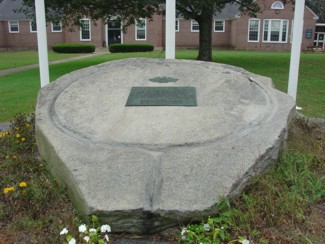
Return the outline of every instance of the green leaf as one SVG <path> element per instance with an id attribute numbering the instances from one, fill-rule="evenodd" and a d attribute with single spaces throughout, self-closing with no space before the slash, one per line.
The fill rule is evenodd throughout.
<path id="1" fill-rule="evenodd" d="M 225 234 L 222 230 L 220 233 L 220 236 L 223 241 L 224 239 L 225 241 L 226 236 L 225 238 Z"/>
<path id="2" fill-rule="evenodd" d="M 95 223 L 99 221 L 99 219 L 96 215 L 92 215 L 91 219 L 93 223 L 94 222 Z"/>

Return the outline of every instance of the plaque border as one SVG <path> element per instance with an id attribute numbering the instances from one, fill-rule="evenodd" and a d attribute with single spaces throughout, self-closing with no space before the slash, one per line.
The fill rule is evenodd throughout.
<path id="1" fill-rule="evenodd" d="M 154 86 L 152 87 L 132 87 L 129 94 L 127 101 L 125 105 L 127 107 L 138 106 L 142 106 L 146 107 L 151 106 L 175 106 L 192 107 L 196 107 L 197 105 L 196 88 L 194 87 L 178 87 L 170 86 L 158 87 Z M 165 100 L 161 99 L 159 103 L 159 99 L 155 100 L 158 102 L 156 104 L 152 103 L 148 104 L 143 103 L 138 99 L 133 99 L 135 98 L 131 95 L 138 90 L 143 89 L 153 90 L 158 89 L 159 89 L 185 89 L 190 94 L 191 98 L 183 99 L 177 99 L 184 101 L 181 103 L 176 103 L 178 102 L 168 104 L 163 102 Z M 175 101 L 177 100 L 175 97 Z"/>

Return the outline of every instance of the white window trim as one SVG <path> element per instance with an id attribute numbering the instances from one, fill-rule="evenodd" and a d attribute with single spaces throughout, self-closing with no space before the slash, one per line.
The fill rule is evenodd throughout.
<path id="1" fill-rule="evenodd" d="M 213 28 L 214 32 L 225 32 L 225 21 L 223 20 L 214 20 L 214 27 Z M 223 30 L 215 30 L 216 24 L 215 26 L 216 21 L 223 22 Z"/>
<path id="2" fill-rule="evenodd" d="M 294 21 L 293 19 L 291 25 L 290 38 L 290 43 L 292 43 L 293 35 Z"/>
<path id="3" fill-rule="evenodd" d="M 51 31 L 54 32 L 62 32 L 62 23 L 60 22 L 57 23 L 60 25 L 60 30 L 54 30 L 53 27 L 54 29 L 53 22 L 51 22 Z"/>
<path id="4" fill-rule="evenodd" d="M 34 22 L 30 21 L 29 24 L 30 28 L 30 32 L 33 33 L 37 33 L 37 24 L 36 27 L 36 31 L 32 30 L 32 23 Z M 36 25 L 36 20 L 35 23 Z"/>
<path id="5" fill-rule="evenodd" d="M 82 18 L 84 19 L 80 19 L 80 21 L 85 21 L 85 20 L 89 21 L 89 39 L 82 39 L 82 28 L 80 25 L 80 41 L 91 41 L 91 20 L 87 18 Z"/>
<path id="6" fill-rule="evenodd" d="M 146 41 L 147 39 L 147 23 L 146 19 L 141 18 L 141 19 L 139 20 L 144 21 L 144 30 L 145 38 L 143 39 L 138 39 L 137 34 L 138 28 L 137 23 L 136 21 L 135 28 L 135 40 L 140 41 Z"/>
<path id="7" fill-rule="evenodd" d="M 8 22 L 9 33 L 19 33 L 20 30 L 19 25 L 19 21 L 8 21 Z M 11 28 L 11 24 L 12 22 L 16 22 L 17 24 L 18 30 L 16 31 L 12 31 Z"/>
<path id="8" fill-rule="evenodd" d="M 260 23 L 261 23 L 260 19 L 255 18 L 251 18 L 250 20 L 249 18 L 248 25 L 248 36 L 247 38 L 248 42 L 254 42 L 256 43 L 260 41 Z M 249 39 L 250 35 L 250 22 L 251 20 L 255 20 L 256 21 L 257 19 L 258 23 L 258 33 L 257 40 L 251 40 Z"/>
<path id="9" fill-rule="evenodd" d="M 263 22 L 263 28 L 262 41 L 265 43 L 288 43 L 288 40 L 289 20 L 285 19 L 264 19 Z M 268 37 L 266 42 L 264 39 L 265 25 L 265 21 L 281 21 L 280 36 L 280 41 L 269 41 L 270 39 L 271 31 L 268 30 Z M 286 36 L 286 40 L 284 41 L 282 41 L 283 22 L 286 21 L 287 23 Z M 269 29 L 270 27 L 272 25 L 269 25 Z"/>
<path id="10" fill-rule="evenodd" d="M 199 30 L 193 30 L 193 23 L 195 22 L 199 23 L 195 20 L 191 20 L 191 32 L 199 32 Z"/>
<path id="11" fill-rule="evenodd" d="M 271 9 L 279 10 L 284 9 L 284 7 L 283 3 L 279 1 L 276 1 L 272 3 Z M 279 5 L 278 4 L 282 5 L 280 7 L 275 5 Z"/>
<path id="12" fill-rule="evenodd" d="M 179 32 L 180 28 L 180 23 L 179 19 L 174 20 L 176 21 L 175 23 L 175 32 Z M 176 22 L 177 22 L 177 27 L 178 27 L 176 30 Z"/>

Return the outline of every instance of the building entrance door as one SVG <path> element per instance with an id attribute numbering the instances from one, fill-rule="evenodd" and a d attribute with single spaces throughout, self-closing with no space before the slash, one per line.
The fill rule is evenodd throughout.
<path id="1" fill-rule="evenodd" d="M 325 49 L 325 32 L 322 33 L 320 32 L 317 33 L 316 31 L 315 35 L 314 46 L 320 48 Z"/>
<path id="2" fill-rule="evenodd" d="M 107 24 L 108 28 L 107 34 L 108 33 L 107 39 L 108 41 L 108 45 L 111 44 L 117 43 L 121 43 L 121 22 L 118 20 L 109 20 Z"/>

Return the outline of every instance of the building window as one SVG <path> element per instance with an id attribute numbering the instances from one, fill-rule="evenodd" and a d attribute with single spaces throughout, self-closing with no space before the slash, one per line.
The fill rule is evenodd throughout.
<path id="1" fill-rule="evenodd" d="M 258 19 L 250 19 L 249 22 L 248 39 L 249 42 L 259 42 L 259 34 L 260 24 L 260 20 Z"/>
<path id="2" fill-rule="evenodd" d="M 62 32 L 62 26 L 61 22 L 52 22 L 51 24 L 51 28 L 52 32 Z"/>
<path id="3" fill-rule="evenodd" d="M 276 1 L 272 4 L 271 9 L 284 9 L 284 7 L 283 3 L 279 1 Z"/>
<path id="4" fill-rule="evenodd" d="M 90 41 L 91 39 L 91 35 L 90 20 L 88 19 L 81 19 L 80 21 L 81 25 L 80 30 L 80 41 Z"/>
<path id="5" fill-rule="evenodd" d="M 30 21 L 30 32 L 35 32 L 33 33 L 37 32 L 37 26 L 35 21 Z"/>
<path id="6" fill-rule="evenodd" d="M 175 31 L 178 32 L 179 32 L 179 20 L 176 20 L 175 23 Z"/>
<path id="7" fill-rule="evenodd" d="M 224 32 L 225 30 L 225 21 L 221 21 L 217 20 L 215 21 L 214 22 L 214 32 Z"/>
<path id="8" fill-rule="evenodd" d="M 264 20 L 264 29 L 263 33 L 264 33 L 263 37 L 263 41 L 266 42 L 282 43 L 286 43 L 287 42 L 288 24 L 288 20 Z"/>
<path id="9" fill-rule="evenodd" d="M 199 32 L 199 24 L 196 20 L 192 20 L 191 23 L 191 32 Z"/>
<path id="10" fill-rule="evenodd" d="M 136 27 L 136 40 L 146 40 L 146 19 L 141 19 L 137 21 L 136 24 L 135 29 Z"/>
<path id="11" fill-rule="evenodd" d="M 10 21 L 8 22 L 9 26 L 9 32 L 12 33 L 19 33 L 19 22 L 17 21 Z"/>

